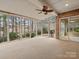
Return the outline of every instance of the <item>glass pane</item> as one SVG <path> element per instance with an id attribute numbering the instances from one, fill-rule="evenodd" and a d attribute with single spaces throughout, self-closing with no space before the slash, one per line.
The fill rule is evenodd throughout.
<path id="1" fill-rule="evenodd" d="M 64 40 L 68 40 L 68 18 L 66 19 L 61 19 L 60 28 L 60 39 Z"/>
<path id="2" fill-rule="evenodd" d="M 7 16 L 6 15 L 2 15 L 1 17 L 0 15 L 0 42 L 4 42 L 7 41 L 7 20 L 6 22 Z"/>
<path id="3" fill-rule="evenodd" d="M 19 25 L 20 27 L 19 22 L 19 18 L 14 16 L 8 16 L 9 19 L 8 24 L 9 36 L 10 41 L 15 40 L 20 38 L 20 30 Z"/>
<path id="4" fill-rule="evenodd" d="M 29 28 L 29 20 L 27 19 L 21 19 L 21 24 L 22 36 L 24 38 L 29 38 L 30 37 Z"/>
<path id="5" fill-rule="evenodd" d="M 43 36 L 48 36 L 48 20 L 43 20 L 42 22 L 43 32 Z"/>
<path id="6" fill-rule="evenodd" d="M 69 28 L 69 36 L 70 40 L 77 41 L 79 42 L 79 17 L 71 17 L 69 21 L 69 26 L 68 24 Z"/>
<path id="7" fill-rule="evenodd" d="M 56 28 L 55 24 L 56 26 L 56 21 L 55 17 L 51 16 L 53 17 L 49 17 L 48 19 L 44 20 L 41 21 L 41 24 L 43 28 L 43 36 L 46 36 L 55 37 L 55 26 Z"/>

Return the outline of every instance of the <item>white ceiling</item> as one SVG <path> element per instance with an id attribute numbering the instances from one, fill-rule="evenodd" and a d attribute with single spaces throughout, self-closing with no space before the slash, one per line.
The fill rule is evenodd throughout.
<path id="1" fill-rule="evenodd" d="M 35 9 L 41 9 L 42 8 L 42 4 L 37 0 L 0 0 L 0 10 L 6 11 L 18 14 L 31 17 L 34 18 L 42 20 L 49 17 L 50 16 L 55 16 L 55 13 L 54 12 L 50 14 L 46 15 L 42 14 L 37 14 L 40 12 Z"/>
<path id="2" fill-rule="evenodd" d="M 39 12 L 35 10 L 37 9 L 41 9 L 43 4 L 44 3 L 42 3 L 38 0 L 0 0 L 0 10 L 6 11 L 18 14 L 31 17 L 34 18 L 42 20 L 47 18 L 51 16 L 56 16 L 56 13 L 54 12 L 50 13 L 47 15 L 42 14 L 38 14 Z M 78 9 L 79 7 L 79 0 L 67 0 L 69 1 L 69 5 L 67 8 L 65 5 L 65 0 L 40 0 L 44 2 L 47 1 L 48 1 L 48 2 L 54 9 L 56 11 L 60 13 L 68 11 L 75 9 Z"/>
<path id="3" fill-rule="evenodd" d="M 55 10 L 59 13 L 61 13 L 69 11 L 76 9 L 79 9 L 79 0 L 47 0 L 47 1 L 54 9 Z M 70 5 L 67 7 L 65 6 L 66 2 L 66 1 L 69 1 L 67 3 Z"/>

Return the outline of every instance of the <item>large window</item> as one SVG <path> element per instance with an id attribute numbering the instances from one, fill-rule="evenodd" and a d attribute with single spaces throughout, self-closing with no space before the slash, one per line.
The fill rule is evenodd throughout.
<path id="1" fill-rule="evenodd" d="M 41 21 L 41 24 L 43 31 L 42 31 L 44 36 L 56 37 L 55 36 L 55 30 L 56 26 L 54 25 L 56 25 L 56 21 L 55 17 L 52 16 L 46 19 Z"/>
<path id="2" fill-rule="evenodd" d="M 48 36 L 51 34 L 51 36 L 54 36 L 52 34 L 54 34 L 55 28 L 55 17 L 48 18 L 48 21 L 47 19 L 43 20 L 38 20 L 28 17 L 24 17 L 16 15 L 9 14 L 5 13 L 3 14 L 2 12 L 0 15 L 0 42 L 2 42 L 15 40 L 19 39 L 17 40 L 22 39 L 32 38 L 39 35 Z"/>
<path id="3" fill-rule="evenodd" d="M 18 16 L 16 15 L 17 16 L 13 15 L 2 14 L 1 12 L 0 19 L 0 42 L 10 41 L 18 39 L 26 38 L 30 38 L 35 37 L 36 33 L 35 34 L 36 31 L 35 24 L 33 20 L 34 19 L 32 19 L 25 17 Z"/>

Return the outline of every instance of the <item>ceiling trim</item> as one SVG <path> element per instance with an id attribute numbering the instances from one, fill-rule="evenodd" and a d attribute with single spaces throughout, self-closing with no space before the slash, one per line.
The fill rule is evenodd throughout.
<path id="1" fill-rule="evenodd" d="M 79 9 L 75 9 L 75 10 L 70 11 L 58 14 L 59 17 L 61 18 L 66 17 L 79 15 Z"/>
<path id="2" fill-rule="evenodd" d="M 34 20 L 38 20 L 38 19 L 31 17 L 18 14 L 14 13 L 1 10 L 0 11 L 1 12 L 8 15 L 13 15 L 19 17 L 29 18 Z"/>

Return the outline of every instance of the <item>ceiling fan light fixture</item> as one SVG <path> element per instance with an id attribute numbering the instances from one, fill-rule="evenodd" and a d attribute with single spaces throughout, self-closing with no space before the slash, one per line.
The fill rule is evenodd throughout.
<path id="1" fill-rule="evenodd" d="M 64 5 L 67 7 L 70 5 L 67 3 Z"/>

